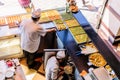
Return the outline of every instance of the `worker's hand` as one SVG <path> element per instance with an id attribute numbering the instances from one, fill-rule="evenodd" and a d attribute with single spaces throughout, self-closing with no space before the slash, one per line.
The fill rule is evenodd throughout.
<path id="1" fill-rule="evenodd" d="M 47 32 L 55 32 L 56 30 L 56 28 L 51 28 L 53 29 L 47 29 Z"/>
<path id="2" fill-rule="evenodd" d="M 56 28 L 52 28 L 52 31 L 56 31 Z"/>

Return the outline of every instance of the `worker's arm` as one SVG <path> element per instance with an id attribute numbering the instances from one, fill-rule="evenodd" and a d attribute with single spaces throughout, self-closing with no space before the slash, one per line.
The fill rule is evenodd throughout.
<path id="1" fill-rule="evenodd" d="M 47 33 L 48 32 L 56 31 L 56 28 L 52 28 L 50 29 L 46 29 Z"/>

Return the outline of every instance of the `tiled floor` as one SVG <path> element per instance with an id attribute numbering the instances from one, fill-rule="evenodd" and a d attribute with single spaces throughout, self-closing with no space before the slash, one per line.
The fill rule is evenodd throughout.
<path id="1" fill-rule="evenodd" d="M 29 69 L 27 66 L 26 62 L 26 58 L 22 58 L 20 62 L 23 70 L 26 77 L 26 80 L 45 80 L 45 77 L 36 71 L 39 71 L 34 69 Z"/>

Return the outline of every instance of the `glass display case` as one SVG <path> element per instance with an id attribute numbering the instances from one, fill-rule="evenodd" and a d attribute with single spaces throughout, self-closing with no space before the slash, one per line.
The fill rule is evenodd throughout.
<path id="1" fill-rule="evenodd" d="M 20 38 L 15 36 L 7 36 L 9 37 L 4 37 L 0 38 L 0 59 L 12 58 L 21 57 L 23 56 L 23 53 L 21 48 L 20 47 Z"/>

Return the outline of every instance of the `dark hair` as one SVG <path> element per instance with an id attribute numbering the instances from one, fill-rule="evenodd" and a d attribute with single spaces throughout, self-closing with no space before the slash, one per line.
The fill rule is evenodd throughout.
<path id="1" fill-rule="evenodd" d="M 34 22 L 35 20 L 35 22 L 39 20 L 41 18 L 39 17 L 37 18 L 31 17 Z"/>

